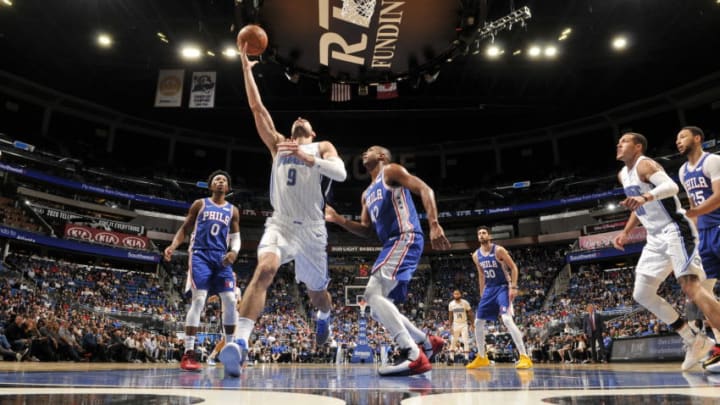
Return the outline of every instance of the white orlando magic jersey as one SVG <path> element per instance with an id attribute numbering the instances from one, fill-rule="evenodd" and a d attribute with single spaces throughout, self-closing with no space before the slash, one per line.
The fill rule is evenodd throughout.
<path id="1" fill-rule="evenodd" d="M 648 232 L 653 233 L 659 232 L 660 230 L 671 222 L 675 222 L 681 219 L 684 212 L 677 196 L 673 197 L 657 200 L 647 202 L 635 210 L 636 215 Z M 632 169 L 628 170 L 627 166 L 623 167 L 620 173 L 620 179 L 627 197 L 639 196 L 650 191 L 654 186 L 648 182 L 644 182 L 640 180 L 636 170 L 641 160 L 648 159 L 646 156 L 640 156 L 636 162 Z"/>
<path id="2" fill-rule="evenodd" d="M 272 168 L 270 187 L 270 201 L 275 214 L 294 220 L 324 221 L 325 198 L 329 192 L 331 180 L 320 174 L 316 166 L 310 167 L 296 156 L 278 153 L 275 157 Z M 320 158 L 318 143 L 299 145 L 301 152 Z"/>
<path id="3" fill-rule="evenodd" d="M 467 311 L 471 311 L 471 307 L 468 301 L 462 298 L 459 302 L 452 298 L 448 306 L 449 312 L 453 313 L 453 324 L 458 325 L 466 325 L 468 320 L 467 315 Z"/>

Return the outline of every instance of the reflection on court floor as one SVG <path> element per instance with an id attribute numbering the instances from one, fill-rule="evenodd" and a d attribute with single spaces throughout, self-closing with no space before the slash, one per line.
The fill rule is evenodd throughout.
<path id="1" fill-rule="evenodd" d="M 248 368 L 240 378 L 226 378 L 222 367 L 206 368 L 196 373 L 181 371 L 174 365 L 79 364 L 73 363 L 5 363 L 0 364 L 0 404 L 203 404 L 252 403 L 258 405 L 289 403 L 293 405 L 353 404 L 372 405 L 399 404 L 465 404 L 504 405 L 513 403 L 578 404 L 645 404 L 649 403 L 678 404 L 703 404 L 720 403 L 720 393 L 716 393 L 720 376 L 706 374 L 701 370 L 682 374 L 677 364 L 632 364 L 595 366 L 573 365 L 569 366 L 539 365 L 530 370 L 517 370 L 509 365 L 501 365 L 479 370 L 467 370 L 461 366 L 438 366 L 424 376 L 379 378 L 374 365 L 319 366 L 315 365 L 267 365 Z"/>

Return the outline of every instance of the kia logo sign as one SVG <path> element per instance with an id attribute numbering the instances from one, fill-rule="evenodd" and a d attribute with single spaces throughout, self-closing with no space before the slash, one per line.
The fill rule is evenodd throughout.
<path id="1" fill-rule="evenodd" d="M 73 238 L 85 240 L 92 240 L 92 233 L 88 230 L 84 228 L 80 227 L 70 227 L 66 229 L 66 234 L 71 237 Z"/>
<path id="2" fill-rule="evenodd" d="M 119 237 L 116 235 L 112 233 L 106 232 L 100 232 L 95 235 L 94 240 L 100 243 L 118 245 L 120 241 Z"/>
<path id="3" fill-rule="evenodd" d="M 137 249 L 145 249 L 146 247 L 146 241 L 141 238 L 129 236 L 123 238 L 122 243 L 125 247 Z"/>

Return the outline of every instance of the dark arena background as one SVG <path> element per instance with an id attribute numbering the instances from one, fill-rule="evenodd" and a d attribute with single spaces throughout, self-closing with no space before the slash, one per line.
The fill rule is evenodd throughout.
<path id="1" fill-rule="evenodd" d="M 674 179 L 686 159 L 677 152 L 676 134 L 690 124 L 705 130 L 705 151 L 717 153 L 720 111 L 720 0 L 559 0 L 152 0 L 0 0 L 0 347 L 0 404 L 225 404 L 229 403 L 358 404 L 641 404 L 708 404 L 720 402 L 720 376 L 698 364 L 683 372 L 684 344 L 673 330 L 633 300 L 634 269 L 645 240 L 644 228 L 636 228 L 625 251 L 614 249 L 611 241 L 625 226 L 630 212 L 617 204 L 625 197 L 617 177 L 616 144 L 625 131 L 642 132 L 649 140 L 647 155 L 656 159 Z M 184 294 L 188 243 L 181 245 L 170 263 L 161 258 L 195 199 L 207 196 L 207 174 L 222 168 L 234 177 L 229 200 L 240 208 L 242 248 L 234 269 L 243 292 L 257 264 L 256 248 L 272 208 L 269 203 L 270 155 L 257 133 L 247 101 L 235 39 L 240 28 L 251 23 L 262 25 L 270 40 L 253 71 L 261 94 L 278 130 L 286 135 L 297 116 L 310 120 L 320 140 L 332 140 L 347 167 L 348 180 L 335 184 L 330 203 L 342 214 L 357 216 L 368 179 L 361 155 L 371 145 L 388 146 L 397 161 L 435 190 L 441 225 L 452 245 L 450 251 L 434 251 L 428 242 L 401 312 L 427 332 L 447 341 L 427 374 L 409 377 L 379 377 L 377 367 L 393 359 L 393 339 L 377 321 L 360 316 L 359 300 L 381 245 L 328 223 L 329 287 L 335 307 L 331 341 L 315 345 L 315 311 L 302 284 L 295 283 L 292 263 L 282 266 L 269 290 L 267 304 L 251 338 L 250 362 L 237 379 L 207 359 L 221 333 L 219 304 L 210 299 L 202 316 L 195 351 L 203 366 L 199 373 L 180 370 L 188 298 Z M 486 349 L 492 362 L 488 368 L 465 369 L 477 350 L 471 332 L 470 347 L 452 347 L 448 305 L 456 288 L 476 311 L 480 294 L 471 255 L 478 247 L 477 226 L 490 226 L 494 240 L 511 253 L 520 271 L 514 317 L 534 364 L 531 369 L 515 369 L 518 354 L 502 321 L 486 323 Z M 606 358 L 594 359 L 584 343 L 583 317 L 590 303 L 604 316 Z M 686 298 L 672 275 L 661 285 L 660 294 L 682 314 Z M 5 341 L 6 332 L 21 327 L 25 340 Z M 372 349 L 367 357 L 354 352 L 360 339 Z M 690 206 L 683 188 L 679 187 L 682 207 Z"/>

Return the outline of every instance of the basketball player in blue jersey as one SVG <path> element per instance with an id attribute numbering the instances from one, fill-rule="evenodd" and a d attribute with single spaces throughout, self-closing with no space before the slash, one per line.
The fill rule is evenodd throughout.
<path id="1" fill-rule="evenodd" d="M 371 237 L 374 231 L 383 245 L 382 250 L 372 268 L 370 277 L 363 295 L 371 309 L 371 315 L 384 326 L 397 344 L 400 354 L 394 364 L 381 367 L 378 372 L 382 376 L 405 376 L 425 373 L 432 368 L 428 358 L 441 349 L 445 342 L 437 336 L 428 336 L 400 313 L 394 302 L 402 303 L 406 299 L 409 282 L 418 265 L 424 246 L 424 236 L 412 198 L 414 194 L 420 197 L 428 219 L 432 248 L 438 250 L 447 250 L 450 245 L 439 222 L 433 190 L 421 179 L 411 174 L 401 165 L 393 163 L 389 150 L 380 146 L 371 146 L 363 155 L 363 163 L 371 177 L 371 183 L 363 194 L 360 222 L 347 219 L 328 206 L 325 210 L 327 222 L 335 223 L 358 236 Z"/>
<path id="2" fill-rule="evenodd" d="M 212 197 L 195 200 L 191 206 L 182 226 L 177 231 L 172 242 L 164 251 L 165 260 L 170 261 L 174 252 L 184 241 L 187 234 L 191 232 L 188 249 L 189 261 L 188 276 L 186 285 L 191 293 L 191 306 L 186 316 L 185 333 L 185 351 L 180 364 L 182 369 L 190 371 L 200 370 L 201 366 L 195 355 L 195 338 L 205 306 L 207 297 L 218 293 L 221 301 L 223 325 L 226 339 L 234 334 L 237 318 L 235 307 L 236 298 L 235 285 L 235 276 L 231 266 L 236 260 L 241 244 L 238 208 L 224 199 L 230 188 L 231 180 L 229 173 L 219 170 L 212 173 L 207 181 Z"/>
<path id="3" fill-rule="evenodd" d="M 240 53 L 248 102 L 253 114 L 259 136 L 270 152 L 273 160 L 270 187 L 270 200 L 274 213 L 266 222 L 265 229 L 257 250 L 258 263 L 252 278 L 245 291 L 239 308 L 238 339 L 234 342 L 226 344 L 218 356 L 230 376 L 239 376 L 242 364 L 245 360 L 250 336 L 256 321 L 264 309 L 268 289 L 281 265 L 294 260 L 295 281 L 305 283 L 311 303 L 319 309 L 316 320 L 316 344 L 321 345 L 327 341 L 330 333 L 332 302 L 327 289 L 329 282 L 327 259 L 327 232 L 324 217 L 325 200 L 332 181 L 343 182 L 346 178 L 346 169 L 333 144 L 328 141 L 315 141 L 316 135 L 309 121 L 299 117 L 291 126 L 290 139 L 278 132 L 271 116 L 262 101 L 251 69 L 258 62 L 249 60 L 243 48 Z"/>
<path id="4" fill-rule="evenodd" d="M 616 248 L 622 250 L 628 239 L 628 233 L 641 222 L 647 233 L 646 242 L 635 268 L 635 278 L 633 298 L 679 334 L 687 346 L 686 355 L 681 367 L 684 372 L 696 365 L 713 346 L 713 342 L 704 334 L 696 334 L 688 324 L 668 302 L 657 294 L 660 284 L 673 272 L 685 295 L 698 306 L 712 324 L 720 324 L 720 303 L 701 285 L 706 277 L 698 251 L 697 229 L 684 213 L 677 196 L 679 187 L 656 161 L 644 155 L 647 148 L 647 139 L 641 134 L 630 132 L 621 135 L 616 150 L 616 158 L 625 164 L 617 177 L 625 190 L 626 198 L 620 204 L 632 211 L 623 230 L 614 238 L 613 243 Z"/>
<path id="5" fill-rule="evenodd" d="M 699 252 L 707 278 L 702 284 L 712 295 L 720 272 L 720 156 L 708 153 L 703 150 L 704 133 L 700 127 L 688 126 L 680 130 L 676 138 L 676 145 L 679 153 L 687 158 L 687 162 L 679 168 L 679 179 L 687 194 L 690 206 L 686 211 L 686 216 L 695 221 L 698 230 L 699 240 Z M 718 343 L 720 332 L 715 325 L 704 325 L 708 328 L 712 327 L 712 331 L 716 342 L 710 356 L 703 364 L 706 369 L 711 370 L 720 366 L 720 347 Z M 689 303 L 685 307 L 691 310 L 698 307 L 694 304 Z M 703 315 L 694 317 L 694 319 L 703 319 Z M 693 319 L 689 312 L 688 319 Z M 714 372 L 720 371 L 718 367 Z"/>
<path id="6" fill-rule="evenodd" d="M 476 358 L 465 368 L 474 369 L 489 366 L 490 363 L 485 351 L 485 321 L 496 321 L 499 315 L 508 330 L 519 353 L 519 359 L 516 365 L 516 369 L 529 369 L 534 365 L 527 354 L 522 333 L 513 320 L 513 310 L 512 303 L 518 292 L 518 267 L 506 249 L 499 245 L 492 243 L 490 228 L 481 225 L 477 230 L 477 236 L 481 246 L 472 253 L 472 259 L 477 269 L 479 290 L 481 298 L 476 312 L 474 325 L 475 329 L 475 336 L 478 352 Z"/>

